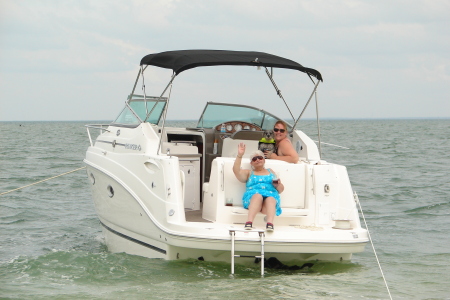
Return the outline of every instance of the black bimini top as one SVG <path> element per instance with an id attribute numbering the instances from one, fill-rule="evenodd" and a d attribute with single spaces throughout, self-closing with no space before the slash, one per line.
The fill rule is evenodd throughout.
<path id="1" fill-rule="evenodd" d="M 151 65 L 163 68 L 171 69 L 177 75 L 183 71 L 194 68 L 204 66 L 233 65 L 259 66 L 290 69 L 297 70 L 308 74 L 317 78 L 318 80 L 323 81 L 321 74 L 317 70 L 305 67 L 291 60 L 277 56 L 261 52 L 257 52 L 216 50 L 181 50 L 177 51 L 172 51 L 150 54 L 142 58 L 140 65 Z"/>

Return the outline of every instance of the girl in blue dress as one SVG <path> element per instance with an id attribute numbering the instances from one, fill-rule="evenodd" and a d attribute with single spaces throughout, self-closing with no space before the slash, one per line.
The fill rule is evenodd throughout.
<path id="1" fill-rule="evenodd" d="M 280 205 L 280 198 L 279 194 L 285 189 L 279 178 L 274 182 L 274 175 L 273 171 L 264 167 L 265 161 L 264 155 L 261 151 L 257 151 L 251 154 L 250 158 L 250 162 L 252 170 L 244 169 L 240 169 L 242 158 L 245 152 L 245 144 L 241 142 L 238 146 L 238 152 L 237 157 L 233 166 L 233 172 L 238 180 L 246 184 L 247 189 L 243 196 L 243 207 L 249 210 L 247 221 L 245 225 L 245 229 L 252 230 L 252 223 L 257 213 L 260 212 L 266 215 L 266 231 L 274 231 L 273 219 L 275 215 L 280 215 L 282 211 Z"/>

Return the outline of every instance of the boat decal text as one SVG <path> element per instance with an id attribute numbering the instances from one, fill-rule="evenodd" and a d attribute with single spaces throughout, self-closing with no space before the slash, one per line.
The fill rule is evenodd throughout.
<path id="1" fill-rule="evenodd" d="M 136 144 L 130 144 L 126 143 L 125 146 L 126 149 L 137 150 L 137 151 L 141 151 L 141 146 Z"/>

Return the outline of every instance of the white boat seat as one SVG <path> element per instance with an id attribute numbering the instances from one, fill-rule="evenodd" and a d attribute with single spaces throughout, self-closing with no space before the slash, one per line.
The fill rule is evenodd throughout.
<path id="1" fill-rule="evenodd" d="M 305 208 L 305 180 L 306 170 L 304 164 L 292 164 L 277 160 L 266 160 L 265 168 L 269 168 L 278 173 L 286 189 L 280 195 L 282 212 L 281 216 L 304 216 L 308 214 L 309 210 Z M 235 176 L 232 169 L 234 163 L 234 159 L 218 158 L 224 161 L 224 184 L 225 198 L 229 198 L 233 199 L 233 205 L 232 214 L 248 214 L 248 210 L 243 208 L 242 197 L 245 191 L 245 184 L 238 181 Z M 250 166 L 249 159 L 244 158 L 241 167 L 249 170 Z"/>
<path id="2" fill-rule="evenodd" d="M 203 185 L 203 193 L 205 201 L 203 207 L 203 218 L 209 220 L 221 223 L 233 222 L 234 217 L 241 219 L 248 214 L 248 210 L 243 208 L 242 197 L 246 189 L 245 183 L 239 182 L 236 178 L 233 172 L 233 166 L 235 161 L 235 157 L 217 157 L 214 161 L 214 166 L 213 168 L 216 172 L 209 183 Z M 286 189 L 280 195 L 282 213 L 279 217 L 297 217 L 308 216 L 310 211 L 305 202 L 306 188 L 307 166 L 303 163 L 294 164 L 276 160 L 266 160 L 265 168 L 269 168 L 278 173 Z M 249 158 L 243 158 L 240 166 L 244 169 L 250 169 L 250 162 Z M 230 200 L 233 206 L 223 210 Z M 213 197 L 213 195 L 220 195 L 220 197 Z M 231 144 L 235 142 L 230 139 Z"/>

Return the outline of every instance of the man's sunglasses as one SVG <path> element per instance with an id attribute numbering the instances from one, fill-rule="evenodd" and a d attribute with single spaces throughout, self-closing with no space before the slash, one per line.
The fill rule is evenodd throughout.
<path id="1" fill-rule="evenodd" d="M 273 131 L 276 132 L 281 131 L 279 132 L 283 133 L 287 130 L 283 129 L 274 128 Z"/>
<path id="2" fill-rule="evenodd" d="M 265 158 L 262 156 L 256 156 L 252 158 L 253 163 L 254 162 L 259 159 L 259 160 L 263 160 Z"/>

